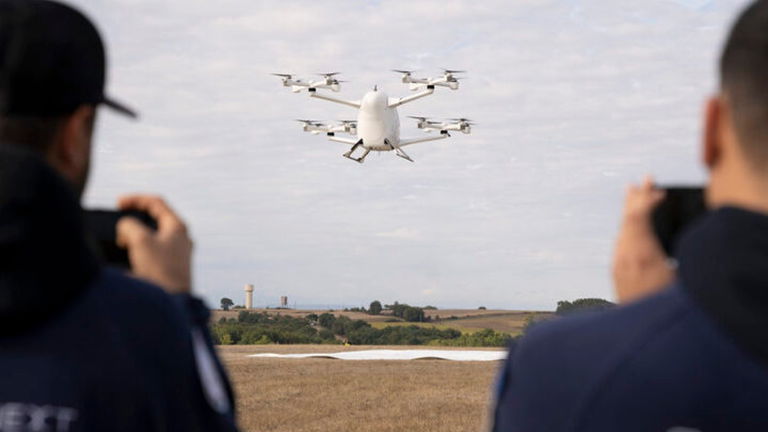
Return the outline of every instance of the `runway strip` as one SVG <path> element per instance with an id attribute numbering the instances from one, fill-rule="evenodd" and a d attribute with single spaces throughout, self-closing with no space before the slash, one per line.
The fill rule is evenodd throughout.
<path id="1" fill-rule="evenodd" d="M 248 357 L 261 358 L 274 358 L 293 359 L 316 358 L 326 358 L 344 360 L 406 360 L 435 359 L 455 361 L 494 361 L 505 360 L 507 355 L 507 351 L 472 351 L 450 350 L 364 350 L 362 351 L 354 351 L 334 353 L 287 354 L 277 354 L 269 353 L 248 355 Z"/>

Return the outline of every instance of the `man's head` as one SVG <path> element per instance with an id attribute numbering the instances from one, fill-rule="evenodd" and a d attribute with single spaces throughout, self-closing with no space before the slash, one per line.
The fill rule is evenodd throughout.
<path id="1" fill-rule="evenodd" d="M 97 30 L 85 16 L 69 6 L 46 0 L 0 0 L 0 145 L 12 144 L 26 146 L 39 152 L 81 192 L 85 186 L 90 163 L 90 151 L 97 106 L 103 103 L 129 116 L 136 116 L 132 111 L 104 96 L 106 65 L 104 48 Z"/>
<path id="2" fill-rule="evenodd" d="M 720 64 L 721 92 L 708 103 L 704 152 L 704 161 L 710 169 L 709 201 L 714 207 L 729 204 L 745 205 L 765 209 L 755 201 L 768 201 L 768 0 L 757 0 L 748 7 L 737 20 L 725 45 Z"/>

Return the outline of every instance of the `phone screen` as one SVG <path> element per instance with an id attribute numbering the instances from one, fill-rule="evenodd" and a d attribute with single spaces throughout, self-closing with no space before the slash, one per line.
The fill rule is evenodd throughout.
<path id="1" fill-rule="evenodd" d="M 703 187 L 663 187 L 665 198 L 654 211 L 652 217 L 654 230 L 666 254 L 670 257 L 674 257 L 675 250 L 680 234 L 695 220 L 707 212 Z"/>

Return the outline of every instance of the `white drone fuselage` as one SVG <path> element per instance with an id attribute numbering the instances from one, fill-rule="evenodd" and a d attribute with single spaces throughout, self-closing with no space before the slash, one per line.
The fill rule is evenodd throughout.
<path id="1" fill-rule="evenodd" d="M 390 101 L 387 95 L 381 91 L 374 90 L 365 94 L 360 103 L 360 107 L 357 118 L 357 135 L 362 141 L 362 146 L 367 149 L 374 151 L 391 151 L 395 147 L 399 147 L 400 141 L 400 124 L 399 115 L 396 107 L 390 107 Z"/>

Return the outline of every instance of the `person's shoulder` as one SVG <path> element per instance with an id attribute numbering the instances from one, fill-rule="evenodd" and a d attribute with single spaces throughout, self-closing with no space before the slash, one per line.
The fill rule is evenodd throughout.
<path id="1" fill-rule="evenodd" d="M 562 365 L 568 365 L 567 370 L 580 370 L 582 374 L 590 370 L 598 371 L 623 357 L 636 354 L 639 346 L 645 343 L 649 338 L 671 330 L 689 320 L 693 314 L 693 305 L 680 288 L 673 287 L 663 292 L 637 303 L 596 312 L 589 312 L 557 319 L 534 327 L 517 345 L 511 357 L 516 365 L 526 365 L 526 369 L 531 368 L 549 368 L 555 370 L 563 370 Z"/>
<path id="2" fill-rule="evenodd" d="M 95 291 L 99 302 L 104 309 L 109 311 L 113 320 L 119 323 L 123 321 L 127 325 L 141 325 L 148 328 L 154 325 L 163 325 L 178 328 L 187 326 L 188 317 L 182 303 L 174 296 L 167 293 L 161 288 L 149 282 L 133 277 L 113 268 L 105 268 L 95 282 Z"/>
<path id="3" fill-rule="evenodd" d="M 108 267 L 103 269 L 99 276 L 95 282 L 96 287 L 103 296 L 111 298 L 117 301 L 132 303 L 151 304 L 163 304 L 168 302 L 170 297 L 162 288 L 147 281 L 133 277 L 117 269 Z"/>
<path id="4" fill-rule="evenodd" d="M 577 421 L 587 403 L 600 393 L 606 381 L 628 359 L 648 356 L 647 344 L 663 339 L 668 343 L 669 338 L 659 338 L 660 335 L 677 327 L 690 318 L 691 302 L 679 288 L 671 288 L 657 295 L 634 304 L 596 312 L 591 312 L 559 318 L 535 326 L 511 349 L 500 386 L 497 415 L 498 424 L 516 423 L 526 430 L 568 430 L 568 426 Z M 554 409 L 558 411 L 558 416 L 545 416 Z M 674 338 L 685 339 L 676 333 Z M 655 366 L 660 362 L 650 360 Z"/>

